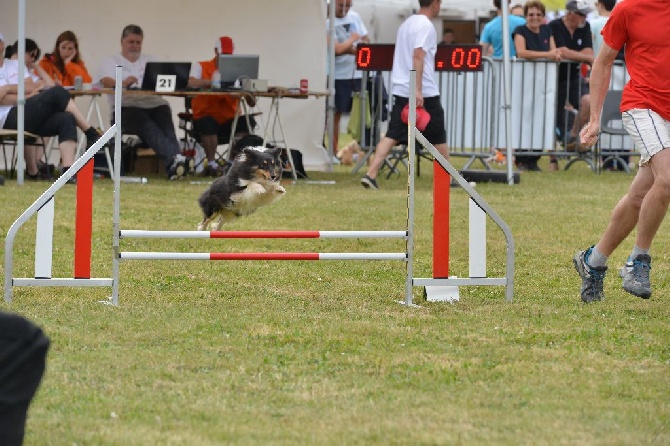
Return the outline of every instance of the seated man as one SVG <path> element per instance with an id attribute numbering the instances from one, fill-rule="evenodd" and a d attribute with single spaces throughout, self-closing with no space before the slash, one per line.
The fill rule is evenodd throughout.
<path id="1" fill-rule="evenodd" d="M 169 180 L 175 180 L 181 178 L 192 170 L 193 160 L 182 155 L 172 119 L 172 113 L 168 102 L 162 97 L 155 95 L 140 95 L 124 94 L 122 101 L 122 132 L 139 136 L 142 140 L 157 153 L 166 168 Z M 121 53 L 112 56 L 103 61 L 97 75 L 97 80 L 104 88 L 113 88 L 115 84 L 115 69 L 117 65 L 123 67 L 122 86 L 126 88 L 137 88 L 141 86 L 146 63 L 156 59 L 141 53 L 143 40 L 143 31 L 138 25 L 128 25 L 123 29 L 121 39 Z M 110 107 L 113 107 L 113 95 L 109 95 Z"/>
<path id="2" fill-rule="evenodd" d="M 207 160 L 203 173 L 207 176 L 219 176 L 223 174 L 223 167 L 216 162 L 216 150 L 220 141 L 223 143 L 228 142 L 239 103 L 239 98 L 226 95 L 207 95 L 193 98 L 192 103 L 194 129 L 199 135 L 197 139 L 204 149 Z M 224 36 L 217 39 L 214 49 L 215 55 L 213 59 L 199 62 L 192 65 L 189 81 L 189 87 L 210 87 L 213 73 L 219 69 L 219 54 L 232 54 L 234 50 L 233 42 L 230 37 Z M 235 131 L 235 136 L 243 136 L 250 133 L 256 125 L 255 120 L 249 115 L 250 130 L 247 125 L 247 116 L 239 116 Z M 255 103 L 255 99 L 251 94 L 244 98 L 248 104 L 253 107 Z"/>

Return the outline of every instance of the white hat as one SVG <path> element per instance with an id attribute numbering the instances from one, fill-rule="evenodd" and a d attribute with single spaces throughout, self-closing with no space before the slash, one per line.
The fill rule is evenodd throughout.
<path id="1" fill-rule="evenodd" d="M 4 35 L 3 37 L 2 33 L 0 33 L 0 41 L 4 41 Z"/>
<path id="2" fill-rule="evenodd" d="M 569 0 L 566 4 L 566 10 L 569 11 L 576 12 L 585 16 L 593 10 L 589 4 L 584 0 Z"/>

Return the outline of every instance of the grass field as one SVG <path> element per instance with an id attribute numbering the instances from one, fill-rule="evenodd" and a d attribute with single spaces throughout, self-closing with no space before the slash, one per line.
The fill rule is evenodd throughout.
<path id="1" fill-rule="evenodd" d="M 119 307 L 97 303 L 110 295 L 110 289 L 15 288 L 13 304 L 0 303 L 0 309 L 21 313 L 41 326 L 52 341 L 44 380 L 29 412 L 26 445 L 417 444 L 542 444 L 649 445 L 670 444 L 670 345 L 668 292 L 670 239 L 667 224 L 662 226 L 652 251 L 654 296 L 646 301 L 623 292 L 615 270 L 633 246 L 630 238 L 613 256 L 605 286 L 606 301 L 585 306 L 579 299 L 579 280 L 570 261 L 576 251 L 596 242 L 616 201 L 624 194 L 632 177 L 619 173 L 593 174 L 581 163 L 564 172 L 546 172 L 523 173 L 520 185 L 478 184 L 477 189 L 511 226 L 517 246 L 514 302 L 504 300 L 504 287 L 462 287 L 460 303 L 426 303 L 419 288 L 413 291 L 417 309 L 397 304 L 404 296 L 405 263 L 380 261 L 342 262 L 122 262 Z M 334 173 L 309 173 L 312 180 L 336 180 L 336 184 L 286 184 L 288 194 L 277 203 L 230 225 L 227 229 L 403 230 L 406 217 L 406 174 L 380 180 L 381 191 L 363 190 L 356 175 L 339 165 Z M 201 216 L 195 200 L 205 186 L 153 178 L 145 185 L 123 184 L 121 226 L 125 229 L 194 229 Z M 402 240 L 123 240 L 123 251 L 403 251 Z M 110 277 L 112 183 L 105 179 L 95 183 L 93 277 Z M 431 169 L 425 160 L 417 180 L 415 277 L 431 276 Z M 75 187 L 67 187 L 57 195 L 54 277 L 71 276 Z M 460 189 L 451 194 L 451 274 L 467 276 L 467 195 Z M 1 188 L 0 230 L 4 235 L 14 220 L 48 185 L 31 182 L 20 188 L 12 180 Z M 15 249 L 17 277 L 32 275 L 35 221 L 22 228 Z M 491 221 L 487 236 L 489 277 L 504 276 L 504 237 Z"/>

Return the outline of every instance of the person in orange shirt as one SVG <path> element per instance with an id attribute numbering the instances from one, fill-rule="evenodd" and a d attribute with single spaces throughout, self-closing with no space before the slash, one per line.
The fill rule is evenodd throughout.
<path id="1" fill-rule="evenodd" d="M 233 121 L 238 108 L 239 98 L 226 95 L 204 95 L 193 98 L 192 105 L 194 130 L 199 134 L 199 142 L 204 149 L 207 160 L 205 167 L 205 176 L 219 176 L 223 174 L 223 170 L 216 161 L 216 151 L 219 141 L 227 141 L 230 136 Z M 215 55 L 213 59 L 199 62 L 192 65 L 189 81 L 189 87 L 196 88 L 210 87 L 213 73 L 218 70 L 219 54 L 232 54 L 234 50 L 233 40 L 226 35 L 217 39 L 214 49 Z M 235 136 L 241 136 L 251 133 L 257 124 L 252 116 L 248 117 L 251 130 L 247 125 L 247 116 L 238 116 Z M 252 108 L 255 104 L 255 98 L 249 95 L 244 99 Z"/>
<path id="2" fill-rule="evenodd" d="M 78 41 L 76 36 L 73 32 L 68 30 L 60 34 L 57 39 L 54 48 L 53 53 L 47 54 L 40 60 L 39 65 L 54 81 L 57 85 L 66 86 L 75 86 L 75 76 L 82 76 L 82 83 L 91 83 L 92 79 L 83 61 L 80 56 Z"/>

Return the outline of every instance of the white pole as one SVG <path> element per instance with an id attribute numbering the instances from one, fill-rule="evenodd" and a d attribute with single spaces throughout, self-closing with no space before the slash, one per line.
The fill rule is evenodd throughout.
<path id="1" fill-rule="evenodd" d="M 25 0 L 19 0 L 18 5 L 18 64 L 19 62 L 18 81 L 17 120 L 18 141 L 17 168 L 17 185 L 24 185 L 24 172 L 25 168 L 24 151 L 24 132 L 25 134 L 24 121 L 25 87 L 24 80 L 26 66 L 25 65 L 25 27 L 26 7 Z M 5 55 L 0 55 L 1 58 Z"/>
<path id="2" fill-rule="evenodd" d="M 335 64 L 335 30 L 334 26 L 335 10 L 335 6 L 336 0 L 330 0 L 328 7 L 329 26 L 328 33 L 330 37 L 327 51 L 329 63 L 328 82 L 328 90 L 329 94 L 327 102 L 327 130 L 329 141 L 329 147 L 327 151 L 327 172 L 333 172 L 333 158 L 337 152 L 337 148 L 333 146 L 335 131 L 339 132 L 339 129 L 335 129 L 333 121 L 334 120 L 335 98 L 335 82 L 334 78 Z"/>
<path id="3" fill-rule="evenodd" d="M 514 184 L 513 167 L 511 125 L 511 73 L 510 56 L 511 52 L 510 48 L 509 13 L 509 0 L 501 0 L 501 6 L 502 10 L 503 40 L 503 89 L 504 95 L 503 99 L 504 103 L 503 106 L 505 117 L 505 124 L 507 168 L 507 178 L 509 186 Z"/>

